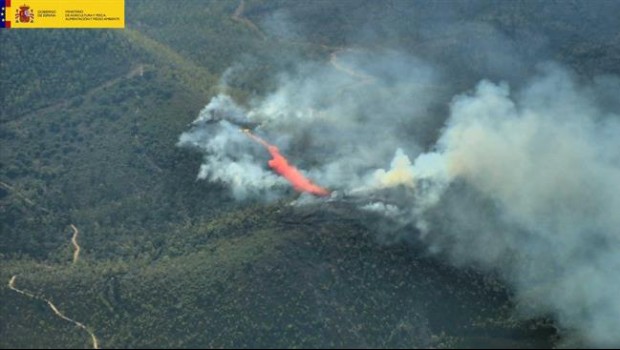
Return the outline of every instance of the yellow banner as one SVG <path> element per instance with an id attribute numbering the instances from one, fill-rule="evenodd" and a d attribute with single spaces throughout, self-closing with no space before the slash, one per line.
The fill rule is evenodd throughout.
<path id="1" fill-rule="evenodd" d="M 5 27 L 12 28 L 125 28 L 125 5 L 124 0 L 9 0 L 5 1 L 5 19 L 8 23 Z"/>

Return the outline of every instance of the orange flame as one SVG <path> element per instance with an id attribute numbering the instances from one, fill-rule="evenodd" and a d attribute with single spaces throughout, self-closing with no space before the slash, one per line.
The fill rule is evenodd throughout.
<path id="1" fill-rule="evenodd" d="M 253 134 L 247 129 L 242 129 L 243 132 L 252 139 L 266 148 L 270 153 L 272 158 L 268 163 L 269 167 L 282 176 L 291 183 L 294 189 L 299 192 L 306 192 L 318 196 L 329 196 L 330 191 L 313 183 L 302 174 L 298 169 L 291 165 L 285 157 L 281 155 L 278 148 L 270 144 L 261 138 Z"/>

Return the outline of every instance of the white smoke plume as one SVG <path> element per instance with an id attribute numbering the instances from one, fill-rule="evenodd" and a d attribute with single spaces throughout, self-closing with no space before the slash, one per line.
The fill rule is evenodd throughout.
<path id="1" fill-rule="evenodd" d="M 451 104 L 451 115 L 437 145 L 437 176 L 431 176 L 430 191 L 419 194 L 420 204 L 414 204 L 416 220 L 421 220 L 421 227 L 430 232 L 425 237 L 444 249 L 458 262 L 475 264 L 484 268 L 498 270 L 515 286 L 521 310 L 528 316 L 554 315 L 561 326 L 570 329 L 590 346 L 607 347 L 620 345 L 620 275 L 620 120 L 620 116 L 598 106 L 596 97 L 601 88 L 619 87 L 618 82 L 580 87 L 570 73 L 556 66 L 547 64 L 542 75 L 522 91 L 512 94 L 507 85 L 482 81 L 472 94 L 457 96 Z M 436 206 L 432 210 L 423 196 L 445 192 L 440 201 L 429 201 Z"/>
<path id="2" fill-rule="evenodd" d="M 283 74 L 278 80 L 278 88 L 265 97 L 251 101 L 242 108 L 226 95 L 215 96 L 192 124 L 192 129 L 181 135 L 179 145 L 198 148 L 205 152 L 205 159 L 199 178 L 228 183 L 239 199 L 251 194 L 264 195 L 274 185 L 275 179 L 265 165 L 270 157 L 239 130 L 253 127 L 255 133 L 272 143 L 299 168 L 320 185 L 341 190 L 348 190 L 366 186 L 372 175 L 398 147 L 406 148 L 409 155 L 416 155 L 422 150 L 417 139 L 410 135 L 417 133 L 411 121 L 423 123 L 429 120 L 428 109 L 437 101 L 437 76 L 430 66 L 416 58 L 392 51 L 378 54 L 351 50 L 334 53 L 329 62 L 305 64 L 299 68 L 297 74 Z"/>
<path id="3" fill-rule="evenodd" d="M 201 111 L 198 117 L 193 123 L 195 127 L 180 136 L 178 146 L 194 148 L 204 152 L 204 162 L 201 166 L 197 178 L 225 184 L 229 186 L 234 197 L 241 200 L 249 197 L 258 195 L 272 197 L 277 195 L 279 187 L 283 187 L 284 181 L 262 166 L 265 156 L 259 157 L 259 149 L 250 142 L 235 123 L 241 123 L 245 118 L 245 112 L 232 101 L 228 96 L 218 95 Z M 223 115 L 227 119 L 222 119 Z"/>
<path id="4" fill-rule="evenodd" d="M 448 256 L 455 263 L 499 272 L 514 288 L 518 307 L 524 317 L 554 316 L 559 326 L 587 346 L 606 347 L 620 345 L 620 195 L 620 107 L 614 97 L 620 92 L 620 81 L 613 77 L 600 77 L 586 83 L 557 65 L 547 64 L 530 83 L 513 92 L 506 83 L 480 82 L 473 91 L 453 97 L 444 127 L 438 133 L 436 120 L 444 120 L 436 111 L 442 100 L 441 77 L 429 64 L 397 52 L 370 53 L 361 51 L 335 52 L 331 62 L 306 64 L 295 73 L 281 76 L 276 91 L 241 108 L 225 95 L 216 96 L 200 115 L 191 130 L 181 135 L 179 145 L 198 148 L 206 154 L 198 177 L 229 185 L 236 198 L 251 196 L 281 196 L 288 187 L 265 166 L 269 156 L 238 129 L 253 126 L 255 133 L 277 145 L 288 158 L 317 184 L 359 199 L 360 211 L 385 214 L 389 219 L 412 224 L 418 231 L 400 233 L 419 237 L 428 244 L 430 250 Z M 312 205 L 317 201 L 301 198 L 298 203 Z M 436 137 L 434 147 L 427 141 Z"/>

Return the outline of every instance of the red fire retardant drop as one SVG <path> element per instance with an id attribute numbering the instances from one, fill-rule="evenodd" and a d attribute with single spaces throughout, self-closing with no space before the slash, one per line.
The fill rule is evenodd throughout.
<path id="1" fill-rule="evenodd" d="M 269 167 L 282 176 L 291 183 L 294 189 L 299 192 L 306 192 L 318 196 L 327 196 L 331 193 L 326 189 L 321 187 L 313 183 L 302 174 L 298 169 L 291 165 L 285 157 L 281 155 L 278 148 L 268 143 L 264 140 L 253 134 L 248 130 L 246 129 L 242 131 L 254 140 L 262 145 L 268 150 L 272 157 L 272 158 L 268 163 Z"/>

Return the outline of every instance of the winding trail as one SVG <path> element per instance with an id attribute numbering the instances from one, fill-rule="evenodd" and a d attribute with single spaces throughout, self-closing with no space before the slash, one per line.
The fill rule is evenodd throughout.
<path id="1" fill-rule="evenodd" d="M 11 119 L 0 121 L 0 124 L 8 124 L 10 125 L 17 122 L 23 118 L 40 116 L 41 114 L 48 113 L 61 109 L 68 108 L 72 101 L 79 97 L 85 98 L 89 98 L 107 88 L 109 88 L 125 80 L 133 78 L 137 76 L 143 76 L 145 69 L 150 68 L 148 65 L 140 63 L 124 75 L 106 81 L 97 86 L 93 87 L 86 92 L 70 97 L 64 98 L 53 104 L 41 107 L 35 110 L 26 112 L 25 114 L 18 115 Z"/>
<path id="2" fill-rule="evenodd" d="M 11 191 L 27 203 L 32 206 L 36 206 L 36 204 L 32 201 L 23 195 L 12 186 L 4 182 L 0 181 L 0 186 L 1 186 L 10 191 Z"/>
<path id="3" fill-rule="evenodd" d="M 245 0 L 241 0 L 238 6 L 234 12 L 231 16 L 231 19 L 240 23 L 246 26 L 259 35 L 262 40 L 266 39 L 266 35 L 262 31 L 256 24 L 244 16 L 245 6 Z"/>
<path id="4" fill-rule="evenodd" d="M 15 282 L 17 275 L 13 275 L 8 283 L 8 287 L 12 290 L 18 293 L 28 297 L 32 299 L 40 300 L 46 303 L 54 313 L 55 315 L 64 320 L 73 324 L 87 332 L 91 338 L 93 349 L 99 349 L 98 341 L 94 333 L 91 331 L 82 323 L 72 319 L 63 314 L 49 299 L 43 297 L 37 296 L 27 291 L 19 289 L 15 287 Z"/>
<path id="5" fill-rule="evenodd" d="M 297 44 L 318 46 L 325 50 L 331 51 L 329 63 L 336 69 L 360 81 L 354 84 L 357 85 L 374 84 L 375 78 L 362 72 L 357 71 L 343 63 L 339 62 L 338 57 L 339 54 L 347 51 L 353 51 L 354 49 L 350 48 L 336 47 L 320 44 L 305 42 L 301 42 L 286 40 L 288 42 Z M 231 16 L 231 19 L 247 27 L 259 35 L 263 39 L 267 39 L 266 35 L 256 24 L 246 17 L 244 15 L 246 4 L 245 0 L 241 0 L 239 4 Z"/>
<path id="6" fill-rule="evenodd" d="M 34 209 L 39 209 L 47 213 L 51 212 L 47 209 L 43 207 L 38 205 L 34 202 L 25 196 L 13 186 L 12 186 L 5 182 L 1 181 L 0 182 L 0 187 L 3 187 L 14 194 L 20 198 L 25 202 L 32 207 L 36 208 Z"/>
<path id="7" fill-rule="evenodd" d="M 330 63 L 335 69 L 340 71 L 352 77 L 356 78 L 360 80 L 358 84 L 369 84 L 374 82 L 375 78 L 362 72 L 354 70 L 354 69 L 339 62 L 338 57 L 339 54 L 348 51 L 352 51 L 352 49 L 341 49 L 331 53 L 330 58 Z"/>
<path id="8" fill-rule="evenodd" d="M 336 70 L 344 74 L 349 76 L 354 79 L 354 81 L 347 83 L 340 87 L 337 95 L 342 95 L 346 91 L 350 89 L 363 87 L 371 85 L 376 83 L 376 78 L 361 71 L 355 70 L 354 68 L 339 60 L 339 54 L 346 52 L 352 52 L 356 50 L 352 48 L 343 48 L 335 51 L 330 54 L 329 64 Z"/>
<path id="9" fill-rule="evenodd" d="M 79 230 L 77 229 L 75 225 L 71 224 L 71 228 L 73 229 L 74 233 L 72 237 L 71 242 L 74 248 L 73 259 L 73 264 L 77 263 L 79 259 L 80 247 L 77 242 L 77 238 L 79 234 Z"/>

